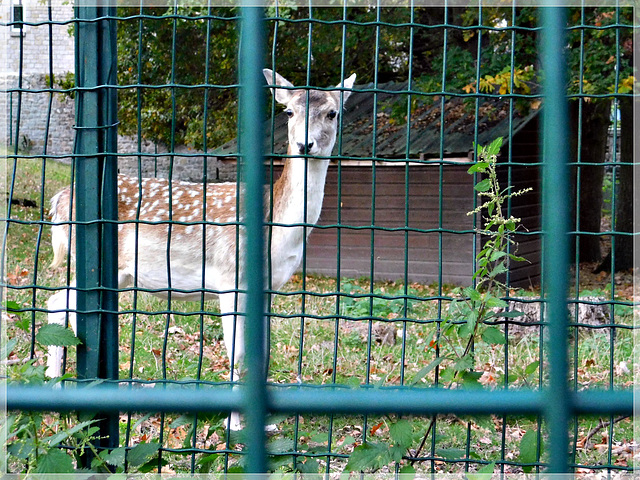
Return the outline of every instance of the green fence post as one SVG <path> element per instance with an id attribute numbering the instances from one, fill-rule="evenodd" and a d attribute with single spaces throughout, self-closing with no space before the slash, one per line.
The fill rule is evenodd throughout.
<path id="1" fill-rule="evenodd" d="M 240 141 L 239 145 L 244 171 L 246 200 L 244 213 L 246 230 L 245 269 L 244 276 L 247 286 L 246 317 L 246 353 L 247 367 L 246 388 L 243 392 L 242 402 L 246 416 L 246 432 L 249 446 L 248 473 L 258 474 L 266 472 L 265 425 L 267 406 L 266 390 L 265 309 L 265 265 L 263 232 L 264 222 L 263 197 L 264 187 L 263 145 L 264 137 L 262 126 L 264 115 L 263 87 L 264 83 L 261 71 L 264 52 L 263 14 L 261 8 L 250 0 L 245 2 L 242 9 L 240 64 Z"/>
<path id="2" fill-rule="evenodd" d="M 565 45 L 566 11 L 562 8 L 544 7 L 542 14 L 543 25 L 542 38 L 542 64 L 545 71 L 543 125 L 543 208 L 544 254 L 543 271 L 547 302 L 546 319 L 549 324 L 549 382 L 546 393 L 546 418 L 549 434 L 549 473 L 566 473 L 568 468 L 567 457 L 569 451 L 568 438 L 569 419 L 573 407 L 569 389 L 568 376 L 568 318 L 567 301 L 569 257 L 569 239 L 568 235 L 569 217 L 569 191 L 568 160 L 569 156 L 568 115 L 566 88 L 566 63 L 561 46 Z"/>
<path id="3" fill-rule="evenodd" d="M 109 86 L 116 86 L 116 22 L 107 18 L 115 16 L 115 7 L 106 2 L 82 0 L 76 8 L 76 81 L 77 85 L 76 120 L 77 138 L 75 156 L 76 167 L 77 273 L 78 336 L 83 343 L 78 348 L 78 378 L 118 379 L 117 272 L 117 225 L 113 222 L 117 220 L 117 166 L 115 154 L 117 147 L 117 91 Z M 119 445 L 118 415 L 101 415 L 100 446 L 112 448 Z"/>

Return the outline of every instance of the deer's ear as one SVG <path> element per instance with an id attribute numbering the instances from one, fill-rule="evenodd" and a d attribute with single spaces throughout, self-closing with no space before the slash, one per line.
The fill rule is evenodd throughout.
<path id="1" fill-rule="evenodd" d="M 336 86 L 336 88 L 352 89 L 354 85 L 356 79 L 356 75 L 355 73 L 346 79 L 345 79 L 343 83 Z M 342 98 L 343 103 L 346 103 L 347 99 L 348 99 L 352 92 L 350 91 L 344 91 Z M 339 102 L 340 100 L 340 92 L 336 92 L 336 96 Z"/>
<path id="2" fill-rule="evenodd" d="M 269 85 L 276 85 L 284 87 L 293 88 L 293 84 L 277 73 L 267 68 L 263 69 L 263 73 Z M 294 93 L 294 90 L 276 88 L 272 87 L 271 89 L 276 101 L 279 103 L 287 105 Z"/>

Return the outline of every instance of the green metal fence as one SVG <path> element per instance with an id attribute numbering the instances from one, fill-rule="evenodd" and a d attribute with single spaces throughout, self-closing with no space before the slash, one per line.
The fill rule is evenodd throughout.
<path id="1" fill-rule="evenodd" d="M 7 308 L 3 317 L 8 414 L 3 423 L 9 473 L 40 467 L 51 450 L 76 455 L 77 466 L 143 472 L 267 472 L 331 473 L 347 470 L 390 473 L 632 473 L 639 454 L 632 427 L 634 374 L 637 373 L 632 266 L 622 258 L 634 247 L 629 139 L 635 27 L 630 7 L 96 7 L 79 1 L 72 18 L 57 18 L 59 6 L 30 6 L 1 26 L 14 44 L 5 97 L 7 210 L 4 225 L 3 285 Z M 238 165 L 236 209 L 244 214 L 230 219 L 246 267 L 246 375 L 239 382 L 226 363 L 218 326 L 221 306 L 205 300 L 205 278 L 196 290 L 201 300 L 188 305 L 169 282 L 166 301 L 152 301 L 138 285 L 136 268 L 132 287 L 118 289 L 118 170 L 131 165 L 140 183 L 149 163 L 178 186 L 182 166 L 201 166 L 200 181 L 218 181 Z M 352 96 L 338 116 L 337 139 L 319 226 L 302 223 L 305 233 L 315 227 L 304 250 L 300 271 L 280 292 L 262 280 L 271 277 L 269 252 L 275 226 L 263 212 L 272 210 L 272 187 L 288 155 L 276 147 L 286 119 L 275 104 L 266 109 L 268 91 L 261 73 L 263 66 L 289 77 L 310 103 L 313 89 L 327 90 L 357 72 Z M 504 135 L 497 176 L 511 192 L 530 185 L 535 192 L 505 200 L 505 217 L 525 213 L 523 229 L 513 234 L 521 245 L 531 244 L 530 289 L 515 281 L 517 261 L 495 270 L 492 291 L 475 289 L 483 275 L 479 259 L 488 236 L 482 215 L 465 215 L 485 202 L 482 172 L 465 173 L 483 160 L 473 144 L 486 145 Z M 70 352 L 66 361 L 74 373 L 49 381 L 44 375 L 46 345 L 74 343 L 39 333 L 47 318 L 47 299 L 76 280 L 78 336 L 77 358 Z M 51 273 L 48 241 L 52 221 L 44 207 L 60 186 L 75 184 L 69 222 L 76 229 L 77 261 Z M 587 154 L 597 102 L 606 102 L 604 129 L 610 130 L 609 156 L 594 160 Z M 61 53 L 56 32 L 75 36 L 75 84 L 66 83 L 55 65 Z M 496 297 L 492 306 L 508 313 L 484 316 L 472 311 L 463 320 L 450 318 L 457 305 L 473 304 L 475 294 Z M 473 316 L 487 333 L 467 345 L 472 364 L 453 361 L 454 342 L 463 340 L 466 325 Z M 594 230 L 583 199 L 595 176 L 603 199 L 604 227 Z M 54 139 L 55 110 L 75 105 L 73 145 Z M 178 217 L 179 205 L 170 203 L 167 225 L 171 242 L 171 228 L 220 225 L 220 219 Z M 50 59 L 35 82 L 28 47 L 32 38 L 45 38 Z M 394 282 L 378 280 L 384 274 L 381 261 L 391 244 L 400 249 L 401 265 Z M 365 222 L 349 219 L 358 201 L 352 178 L 366 175 Z M 364 234 L 369 266 L 363 278 L 347 278 Z M 469 282 L 457 290 L 446 284 L 450 262 L 461 260 Z M 586 263 L 586 246 L 600 244 L 612 251 L 601 265 Z M 222 427 L 229 412 L 241 410 L 245 428 L 238 434 Z M 77 424 L 100 428 L 83 444 L 79 433 L 63 434 Z M 402 198 L 399 218 L 383 218 L 393 195 Z M 435 185 L 432 205 L 417 202 L 416 191 Z M 419 143 L 436 131 L 436 151 L 416 150 Z M 337 258 L 314 257 L 328 237 Z M 335 278 L 313 275 L 323 263 L 335 264 Z M 30 131 L 32 113 L 45 111 L 43 129 Z M 423 285 L 413 280 L 427 269 L 428 259 L 435 283 Z M 519 254 L 514 244 L 490 261 Z M 386 145 L 400 143 L 400 155 L 387 155 Z M 387 172 L 398 172 L 399 183 L 384 184 Z M 363 137 L 371 142 L 362 151 L 351 146 Z M 469 140 L 466 151 L 452 150 L 454 143 Z M 135 242 L 143 219 L 139 202 Z M 216 183 L 205 183 L 204 203 Z M 276 423 L 277 433 L 265 432 L 265 424 Z M 243 293 L 237 270 L 234 291 Z"/>

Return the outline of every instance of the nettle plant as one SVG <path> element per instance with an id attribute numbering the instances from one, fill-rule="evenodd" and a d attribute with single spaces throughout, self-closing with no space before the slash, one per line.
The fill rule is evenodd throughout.
<path id="1" fill-rule="evenodd" d="M 467 215 L 482 215 L 483 227 L 478 230 L 486 239 L 481 250 L 476 257 L 476 271 L 472 278 L 472 285 L 456 291 L 432 343 L 433 348 L 438 347 L 438 353 L 433 361 L 416 374 L 410 383 L 417 384 L 432 371 L 442 365 L 438 375 L 441 387 L 448 388 L 458 385 L 471 386 L 476 385 L 483 372 L 475 371 L 474 345 L 481 341 L 491 346 L 504 344 L 508 341 L 505 335 L 495 324 L 500 318 L 513 318 L 524 315 L 518 311 L 508 311 L 508 303 L 500 297 L 508 289 L 501 279 L 508 270 L 510 262 L 527 261 L 515 254 L 517 246 L 512 236 L 521 226 L 521 219 L 506 215 L 506 204 L 510 198 L 527 193 L 530 188 L 512 192 L 510 188 L 500 189 L 497 173 L 497 158 L 502 146 L 502 138 L 498 138 L 487 146 L 477 146 L 478 161 L 467 172 L 472 175 L 477 174 L 479 179 L 474 188 L 482 200 L 481 204 Z M 389 441 L 369 442 L 356 447 L 346 467 L 347 471 L 375 471 L 393 462 L 400 464 L 399 473 L 414 473 L 413 461 L 404 460 L 410 451 L 413 458 L 419 457 L 435 422 L 434 416 L 423 433 L 415 432 L 411 423 L 404 419 L 389 422 Z M 532 449 L 527 447 L 529 439 L 523 438 L 520 448 L 521 460 L 528 458 L 528 452 L 535 451 L 535 441 Z M 477 473 L 492 473 L 495 466 L 495 462 L 483 466 Z M 454 458 L 450 449 L 435 450 L 442 458 Z M 536 369 L 539 362 L 535 362 L 526 369 Z M 415 443 L 419 442 L 418 448 L 413 450 Z"/>
<path id="2" fill-rule="evenodd" d="M 455 298 L 451 301 L 440 332 L 438 342 L 441 346 L 446 343 L 449 347 L 446 355 L 440 357 L 439 363 L 448 360 L 452 360 L 452 366 L 442 371 L 441 378 L 446 384 L 476 382 L 482 372 L 474 372 L 473 346 L 479 338 L 489 345 L 505 344 L 507 339 L 502 331 L 490 323 L 504 317 L 513 318 L 524 315 L 518 311 L 508 311 L 508 303 L 500 298 L 500 294 L 507 291 L 507 286 L 500 280 L 508 270 L 510 261 L 521 262 L 527 260 L 515 254 L 517 246 L 512 236 L 521 225 L 521 219 L 505 214 L 507 201 L 511 198 L 529 192 L 531 188 L 511 192 L 510 186 L 502 190 L 498 181 L 496 166 L 497 159 L 503 140 L 500 136 L 488 146 L 477 146 L 477 153 L 479 161 L 469 168 L 468 174 L 481 174 L 481 179 L 474 187 L 483 202 L 467 215 L 482 215 L 484 226 L 479 232 L 487 238 L 476 258 L 476 270 L 472 278 L 473 285 L 462 289 L 460 298 Z"/>

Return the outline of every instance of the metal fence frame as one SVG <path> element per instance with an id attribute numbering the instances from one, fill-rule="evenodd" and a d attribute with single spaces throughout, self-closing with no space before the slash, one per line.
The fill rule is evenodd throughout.
<path id="1" fill-rule="evenodd" d="M 573 391 L 568 383 L 567 300 L 569 253 L 569 207 L 564 200 L 569 183 L 568 172 L 569 159 L 567 122 L 565 62 L 561 46 L 565 33 L 565 14 L 562 8 L 543 8 L 542 62 L 548 74 L 544 88 L 544 173 L 543 184 L 544 280 L 546 287 L 546 316 L 549 327 L 549 387 L 539 391 L 477 391 L 400 388 L 319 388 L 266 386 L 263 376 L 265 357 L 259 346 L 264 345 L 264 328 L 248 328 L 247 382 L 238 389 L 220 387 L 193 392 L 168 388 L 148 390 L 106 385 L 89 388 L 52 389 L 47 387 L 7 385 L 6 403 L 8 410 L 99 411 L 107 413 L 102 432 L 108 432 L 110 440 L 101 445 L 108 448 L 117 447 L 117 413 L 124 411 L 200 412 L 241 410 L 245 415 L 249 440 L 247 473 L 267 472 L 264 427 L 267 413 L 373 414 L 388 413 L 429 415 L 439 413 L 490 414 L 531 414 L 543 416 L 548 428 L 549 473 L 568 473 L 569 429 L 571 416 L 579 414 L 632 414 L 635 405 L 632 391 Z M 116 270 L 117 242 L 116 181 L 114 128 L 117 124 L 115 67 L 109 62 L 115 58 L 114 6 L 94 7 L 84 0 L 77 9 L 78 95 L 76 158 L 80 159 L 76 176 L 78 197 L 86 200 L 79 204 L 77 223 L 79 252 L 92 253 L 87 258 L 78 258 L 78 306 L 79 314 L 79 336 L 87 340 L 78 353 L 79 378 L 104 378 L 116 380 L 118 376 L 117 349 L 100 344 L 101 337 L 117 343 L 117 314 L 117 289 Z M 262 133 L 251 119 L 263 117 L 260 107 L 264 91 L 261 73 L 264 38 L 261 7 L 247 0 L 242 9 L 242 43 L 254 47 L 241 49 L 240 123 L 243 127 L 240 149 L 245 165 L 247 232 L 247 263 L 253 267 L 248 288 L 247 322 L 257 325 L 264 323 L 263 247 L 262 196 L 263 173 Z M 88 248 L 95 245 L 99 238 L 102 249 Z"/>

